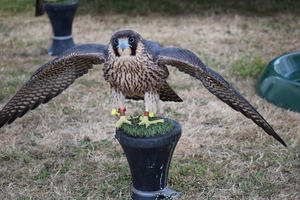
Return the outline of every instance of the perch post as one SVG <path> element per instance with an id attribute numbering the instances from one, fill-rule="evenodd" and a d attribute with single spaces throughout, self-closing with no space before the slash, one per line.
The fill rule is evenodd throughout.
<path id="1" fill-rule="evenodd" d="M 132 178 L 131 197 L 134 200 L 144 200 L 167 199 L 171 199 L 179 195 L 176 191 L 169 189 L 167 185 L 169 168 L 173 153 L 177 143 L 181 135 L 181 125 L 177 122 L 172 120 L 174 123 L 174 128 L 169 132 L 159 136 L 151 137 L 143 137 L 145 138 L 131 136 L 125 133 L 122 129 L 116 130 L 116 137 L 125 153 L 130 169 Z M 161 198 L 165 196 L 169 198 Z"/>

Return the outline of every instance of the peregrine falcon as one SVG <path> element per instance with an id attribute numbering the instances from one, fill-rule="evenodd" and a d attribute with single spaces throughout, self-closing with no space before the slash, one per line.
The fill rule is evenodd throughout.
<path id="1" fill-rule="evenodd" d="M 169 75 L 166 65 L 178 68 L 178 70 L 198 79 L 202 82 L 206 89 L 232 108 L 249 118 L 267 133 L 272 136 L 282 144 L 286 146 L 284 142 L 268 123 L 248 101 L 235 89 L 224 80 L 219 74 L 205 66 L 199 58 L 192 52 L 188 50 L 179 48 L 164 48 L 158 43 L 148 40 L 143 39 L 138 33 L 131 30 L 124 30 L 116 32 L 111 38 L 107 45 L 95 44 L 85 44 L 74 47 L 64 52 L 56 58 L 40 67 L 26 83 L 4 107 L 0 112 L 0 128 L 7 123 L 10 124 L 18 117 L 23 117 L 29 110 L 33 110 L 42 103 L 44 104 L 48 102 L 70 86 L 75 80 L 88 72 L 94 65 L 105 64 L 102 68 L 105 80 L 110 84 L 112 96 L 112 113 L 121 116 L 116 125 L 117 129 L 124 123 L 130 124 L 129 117 L 124 114 L 126 110 L 124 103 L 125 99 L 144 100 L 145 104 L 145 111 L 139 125 L 144 125 L 148 126 L 152 123 L 159 123 L 164 121 L 159 120 L 153 121 L 148 120 L 156 111 L 159 100 L 181 102 L 182 100 L 166 82 Z"/>

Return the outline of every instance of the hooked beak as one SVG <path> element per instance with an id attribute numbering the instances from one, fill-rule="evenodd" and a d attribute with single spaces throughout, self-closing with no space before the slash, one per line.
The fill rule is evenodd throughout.
<path id="1" fill-rule="evenodd" d="M 131 47 L 132 47 L 129 43 L 128 45 L 128 40 L 124 39 L 120 39 L 119 42 L 118 46 L 117 47 L 121 49 L 122 49 L 123 52 L 126 48 Z"/>

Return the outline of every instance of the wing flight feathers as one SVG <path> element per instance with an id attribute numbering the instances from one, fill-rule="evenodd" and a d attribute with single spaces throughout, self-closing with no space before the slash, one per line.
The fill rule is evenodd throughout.
<path id="1" fill-rule="evenodd" d="M 38 69 L 26 83 L 4 107 L 0 112 L 0 128 L 7 123 L 9 124 L 13 122 L 16 118 L 24 116 L 29 110 L 33 110 L 40 105 L 48 102 L 70 86 L 78 78 L 87 73 L 89 69 L 92 69 L 93 65 L 105 62 L 107 55 L 107 45 L 89 44 L 85 44 L 74 47 L 66 51 L 55 59 L 47 63 Z"/>
<path id="2" fill-rule="evenodd" d="M 208 90 L 222 101 L 237 111 L 241 112 L 245 116 L 250 119 L 259 126 L 267 133 L 272 136 L 282 144 L 286 146 L 284 142 L 268 123 L 250 103 L 235 89 L 230 85 L 227 82 L 224 78 L 217 73 L 210 69 L 206 67 L 198 57 L 192 52 L 188 50 L 177 48 L 163 48 L 160 52 L 157 61 L 159 65 L 170 65 L 177 68 L 181 71 L 199 79 L 203 84 L 207 90 Z"/>

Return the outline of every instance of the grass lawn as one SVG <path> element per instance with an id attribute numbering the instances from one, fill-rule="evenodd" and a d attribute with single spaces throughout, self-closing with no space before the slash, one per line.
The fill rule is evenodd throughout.
<path id="1" fill-rule="evenodd" d="M 287 144 L 288 148 L 284 147 L 243 115 L 234 111 L 207 91 L 199 81 L 170 67 L 169 83 L 184 101 L 183 103 L 161 103 L 158 116 L 175 119 L 182 125 L 182 136 L 175 150 L 169 173 L 169 187 L 181 193 L 179 199 L 300 199 L 300 114 L 277 107 L 261 98 L 255 93 L 254 86 L 257 76 L 270 60 L 285 53 L 299 51 L 300 39 L 299 3 L 285 4 L 269 0 L 263 5 L 256 1 L 248 7 L 244 4 L 223 3 L 215 4 L 203 1 L 204 8 L 197 0 L 193 7 L 184 4 L 170 5 L 174 12 L 163 9 L 159 12 L 139 13 L 136 8 L 117 4 L 116 9 L 105 11 L 89 7 L 92 1 L 83 4 L 73 22 L 73 36 L 76 44 L 96 43 L 107 44 L 112 34 L 121 29 L 131 29 L 140 33 L 143 37 L 157 42 L 163 45 L 184 48 L 195 52 L 206 65 L 219 73 L 244 96 L 260 112 Z M 0 199 L 129 199 L 130 173 L 123 151 L 114 136 L 114 125 L 118 119 L 110 115 L 110 90 L 102 75 L 101 66 L 95 66 L 91 72 L 78 80 L 69 88 L 53 100 L 0 129 Z M 0 5 L 0 107 L 1 109 L 39 67 L 54 58 L 46 53 L 51 44 L 52 30 L 47 16 L 34 18 L 34 1 L 27 0 L 20 4 L 12 4 L 8 2 L 22 2 L 4 0 Z M 143 113 L 143 102 L 128 101 L 126 105 L 127 113 L 134 116 Z M 129 12 L 119 12 L 123 9 Z M 98 1 L 97 6 L 103 1 Z"/>

